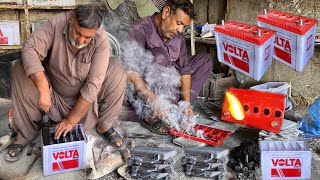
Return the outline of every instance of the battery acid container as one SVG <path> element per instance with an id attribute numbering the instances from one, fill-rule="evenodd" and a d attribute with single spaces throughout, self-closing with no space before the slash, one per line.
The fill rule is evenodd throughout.
<path id="1" fill-rule="evenodd" d="M 216 25 L 214 29 L 215 31 L 216 42 L 217 46 L 218 60 L 234 69 L 239 71 L 251 77 L 256 80 L 260 80 L 265 72 L 269 68 L 272 63 L 273 46 L 275 37 L 275 31 L 256 26 L 249 25 L 232 21 L 228 21 L 221 25 Z"/>
<path id="2" fill-rule="evenodd" d="M 276 37 L 274 43 L 274 58 L 279 61 L 289 66 L 299 72 L 301 72 L 308 61 L 313 55 L 314 51 L 314 45 L 316 33 L 317 25 L 317 20 L 305 17 L 287 13 L 282 12 L 275 10 L 268 10 L 265 14 L 259 15 L 257 17 L 258 26 L 271 29 L 276 31 Z"/>
<path id="3" fill-rule="evenodd" d="M 44 133 L 44 131 L 41 132 L 42 151 L 43 163 L 43 168 L 44 176 L 72 171 L 77 170 L 83 169 L 86 161 L 86 150 L 87 138 L 82 124 L 77 124 L 64 138 L 62 134 L 58 140 L 54 140 L 54 127 L 50 127 L 50 133 Z"/>

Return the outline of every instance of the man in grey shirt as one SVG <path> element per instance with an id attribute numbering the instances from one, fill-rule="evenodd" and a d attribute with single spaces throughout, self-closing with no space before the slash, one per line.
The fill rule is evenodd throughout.
<path id="1" fill-rule="evenodd" d="M 39 130 L 38 122 L 42 120 L 42 113 L 47 112 L 52 120 L 58 122 L 55 128 L 55 139 L 59 139 L 60 136 L 65 136 L 77 123 L 83 123 L 85 130 L 93 128 L 96 124 L 97 131 L 107 140 L 108 140 L 125 156 L 129 154 L 121 137 L 113 128 L 114 123 L 117 119 L 122 106 L 126 84 L 126 76 L 121 64 L 114 59 L 110 58 L 110 47 L 107 34 L 102 27 L 103 16 L 100 7 L 96 5 L 82 5 L 73 11 L 61 13 L 56 15 L 47 21 L 32 34 L 25 43 L 22 50 L 22 61 L 16 63 L 13 68 L 12 76 L 13 127 L 17 135 L 15 141 L 8 147 L 8 152 L 5 156 L 6 160 L 11 161 L 16 161 L 22 156 L 22 151 L 27 144 L 35 138 Z"/>
<path id="2" fill-rule="evenodd" d="M 209 54 L 203 53 L 190 57 L 187 56 L 187 49 L 183 32 L 184 28 L 189 25 L 191 21 L 195 16 L 194 7 L 190 0 L 168 0 L 160 12 L 148 17 L 142 18 L 136 21 L 133 25 L 128 34 L 128 41 L 133 42 L 153 55 L 153 63 L 164 68 L 174 68 L 180 74 L 180 87 L 176 87 L 176 89 L 181 92 L 175 93 L 176 97 L 173 103 L 177 103 L 179 101 L 183 101 L 188 104 L 184 111 L 186 116 L 193 116 L 194 114 L 191 105 L 195 100 L 212 70 L 212 62 Z M 150 88 L 146 82 L 145 75 L 141 73 L 146 72 L 143 69 L 139 72 L 130 65 L 126 63 L 128 74 L 128 81 L 132 84 L 135 92 L 133 96 L 141 96 L 151 104 L 152 108 L 151 112 L 147 118 L 141 120 L 142 125 L 153 132 L 160 134 L 168 134 L 169 127 L 162 121 L 166 115 L 161 107 L 157 105 L 158 95 Z M 130 119 L 134 118 L 132 114 L 133 108 L 127 111 L 126 118 Z M 141 66 L 147 63 L 145 58 L 140 58 Z M 125 55 L 130 47 L 124 49 Z M 168 81 L 167 77 L 162 79 L 162 81 Z M 130 55 L 129 59 L 133 59 L 134 57 Z M 124 62 L 128 61 L 125 56 Z M 152 72 L 156 74 L 161 72 Z M 141 107 L 135 108 L 135 111 Z M 130 99 L 136 99 L 135 97 Z"/>

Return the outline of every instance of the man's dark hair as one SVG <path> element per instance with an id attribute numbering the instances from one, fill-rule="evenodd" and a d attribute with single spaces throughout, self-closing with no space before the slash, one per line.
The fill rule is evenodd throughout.
<path id="1" fill-rule="evenodd" d="M 75 15 L 78 22 L 79 26 L 84 28 L 93 29 L 91 28 L 97 29 L 99 28 L 102 22 L 103 18 L 103 14 L 101 8 L 96 4 L 90 4 L 86 5 L 79 5 L 75 10 Z"/>
<path id="2" fill-rule="evenodd" d="M 191 0 L 167 0 L 167 1 L 164 7 L 167 6 L 169 6 L 173 14 L 175 14 L 176 10 L 179 9 L 183 10 L 185 14 L 189 16 L 191 19 L 195 19 L 196 15 L 194 9 L 194 5 L 189 1 Z"/>

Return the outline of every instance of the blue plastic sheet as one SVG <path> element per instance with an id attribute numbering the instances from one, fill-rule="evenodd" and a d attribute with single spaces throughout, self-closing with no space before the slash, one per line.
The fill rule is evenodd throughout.
<path id="1" fill-rule="evenodd" d="M 314 134 L 316 135 L 320 135 L 320 98 L 318 98 L 315 102 L 308 107 L 308 114 L 304 115 L 300 121 L 299 122 L 300 128 L 303 132 L 308 133 Z"/>

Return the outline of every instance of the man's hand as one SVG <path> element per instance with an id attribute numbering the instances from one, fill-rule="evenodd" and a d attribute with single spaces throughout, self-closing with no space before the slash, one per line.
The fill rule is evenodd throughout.
<path id="1" fill-rule="evenodd" d="M 48 112 L 50 108 L 52 103 L 51 100 L 51 94 L 49 90 L 45 92 L 40 92 L 38 104 L 41 111 L 46 112 Z"/>
<path id="2" fill-rule="evenodd" d="M 189 117 L 190 115 L 191 117 L 194 116 L 194 113 L 191 105 L 190 105 L 186 106 L 186 107 L 184 111 L 185 116 Z"/>
<path id="3" fill-rule="evenodd" d="M 71 131 L 74 126 L 74 125 L 71 124 L 67 119 L 63 119 L 60 123 L 59 121 L 59 124 L 56 125 L 55 130 L 55 134 L 54 138 L 57 139 L 59 139 L 61 135 L 66 136 L 67 133 Z"/>

